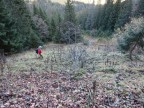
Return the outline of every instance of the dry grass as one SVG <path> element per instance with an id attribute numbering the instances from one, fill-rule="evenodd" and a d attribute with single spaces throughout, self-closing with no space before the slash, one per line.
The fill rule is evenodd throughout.
<path id="1" fill-rule="evenodd" d="M 93 40 L 92 38 L 93 42 L 95 42 L 90 44 L 86 46 L 85 47 L 82 43 L 75 45 L 61 45 L 49 44 L 45 46 L 44 46 L 42 54 L 45 57 L 42 59 L 38 58 L 38 55 L 36 55 L 34 50 L 31 50 L 11 56 L 7 58 L 7 67 L 5 67 L 5 72 L 17 74 L 22 74 L 24 73 L 29 75 L 29 73 L 37 74 L 44 73 L 57 73 L 61 75 L 61 73 L 65 73 L 65 75 L 71 79 L 77 80 L 80 81 L 76 83 L 78 83 L 82 82 L 81 88 L 83 86 L 90 87 L 92 86 L 92 82 L 96 80 L 99 84 L 95 87 L 98 87 L 98 93 L 100 93 L 101 95 L 101 88 L 103 88 L 103 93 L 102 94 L 104 94 L 111 97 L 112 96 L 116 93 L 120 92 L 121 94 L 130 93 L 137 93 L 139 94 L 139 98 L 143 103 L 144 101 L 143 97 L 144 95 L 142 91 L 144 87 L 144 66 L 143 62 L 137 60 L 132 62 L 125 56 L 127 55 L 120 53 L 122 52 L 117 51 L 114 45 L 115 44 L 115 40 L 110 41 L 109 39 L 107 43 L 106 40 L 99 40 L 102 42 L 98 42 L 98 40 Z M 84 49 L 85 49 L 86 53 L 85 57 L 84 58 L 88 59 L 85 64 L 83 68 L 76 66 L 71 63 L 71 58 L 69 55 L 74 47 L 77 48 L 76 53 L 78 53 L 77 50 Z M 56 82 L 59 79 L 55 79 Z M 94 44 L 96 42 L 98 44 Z M 61 61 L 60 59 L 61 56 Z M 73 62 L 76 63 L 78 62 Z"/>
<path id="2" fill-rule="evenodd" d="M 69 52 L 70 50 L 69 49 L 74 46 L 80 46 L 80 48 L 86 49 L 87 54 L 89 54 L 87 58 L 93 60 L 88 61 L 84 68 L 85 71 L 89 71 L 91 69 L 92 73 L 103 72 L 108 73 L 108 74 L 112 72 L 113 73 L 121 72 L 130 71 L 137 73 L 143 73 L 140 71 L 144 70 L 144 63 L 140 61 L 134 61 L 132 62 L 127 59 L 125 55 L 116 50 L 115 46 L 113 44 L 116 42 L 114 41 L 110 42 L 110 40 L 109 39 L 107 43 L 106 40 L 100 40 L 100 42 L 98 42 L 98 40 L 94 39 L 89 39 L 90 41 L 93 40 L 94 43 L 96 43 L 97 42 L 97 44 L 91 44 L 87 46 L 83 46 L 82 44 L 72 45 L 61 45 L 49 44 L 45 46 L 44 47 L 42 54 L 45 57 L 42 59 L 38 58 L 38 55 L 36 55 L 34 50 L 33 49 L 22 53 L 17 54 L 7 58 L 7 63 L 9 67 L 9 71 L 6 67 L 5 70 L 5 71 L 16 72 L 28 72 L 32 71 L 37 72 L 46 72 L 51 71 L 51 67 L 50 65 L 54 66 L 52 71 L 59 72 L 63 71 L 68 72 L 70 71 L 70 65 L 63 67 L 65 62 L 66 65 L 68 63 L 67 59 L 62 59 L 64 58 L 66 58 L 68 50 Z M 66 60 L 67 61 L 63 61 L 63 66 L 59 58 L 59 53 L 61 53 L 63 54 L 63 58 L 61 59 Z M 52 59 L 56 59 L 56 63 L 55 61 L 51 61 Z M 109 46 L 111 47 L 111 46 L 115 48 L 109 48 Z M 92 70 L 92 67 L 93 68 L 95 69 Z M 143 76 L 142 74 L 141 78 Z"/>

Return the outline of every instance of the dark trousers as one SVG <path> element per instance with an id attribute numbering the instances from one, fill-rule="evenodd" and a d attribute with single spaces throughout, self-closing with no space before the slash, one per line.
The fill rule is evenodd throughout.
<path id="1" fill-rule="evenodd" d="M 39 54 L 41 59 L 42 58 L 43 58 L 42 54 Z"/>

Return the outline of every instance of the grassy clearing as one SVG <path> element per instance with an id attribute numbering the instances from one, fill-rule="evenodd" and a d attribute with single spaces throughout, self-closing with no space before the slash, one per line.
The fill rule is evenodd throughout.
<path id="1" fill-rule="evenodd" d="M 73 45 L 60 45 L 50 44 L 44 47 L 43 52 L 44 59 L 39 59 L 34 50 L 31 50 L 23 53 L 17 54 L 7 58 L 7 65 L 5 68 L 5 75 L 1 78 L 9 78 L 6 81 L 1 83 L 6 83 L 13 92 L 20 90 L 18 94 L 29 92 L 29 90 L 34 89 L 36 92 L 34 96 L 34 100 L 39 102 L 40 101 L 36 99 L 39 97 L 45 101 L 47 100 L 46 98 L 52 97 L 55 101 L 51 100 L 49 104 L 50 108 L 61 106 L 60 108 L 69 108 L 71 107 L 76 108 L 80 108 L 77 106 L 81 106 L 81 108 L 86 108 L 86 107 L 90 108 L 93 106 L 98 106 L 107 107 L 111 108 L 112 106 L 117 107 L 121 106 L 126 107 L 135 108 L 134 106 L 142 107 L 144 103 L 144 98 L 143 100 L 144 94 L 143 92 L 144 88 L 144 75 L 143 62 L 139 61 L 129 61 L 126 55 L 116 50 L 114 41 L 110 42 L 109 39 L 107 43 L 104 39 L 104 42 L 91 39 L 93 41 L 89 40 L 91 44 L 87 45 L 83 45 L 82 43 Z M 44 91 L 39 96 L 38 90 L 42 87 Z M 94 95 L 93 82 L 96 81 L 96 89 Z M 12 85 L 9 85 L 8 82 L 11 82 Z M 60 96 L 62 97 L 60 99 L 56 98 Z M 46 103 L 43 102 L 44 107 Z M 144 56 L 141 57 L 141 61 Z M 27 84 L 23 84 L 24 81 Z M 22 97 L 25 98 L 25 96 Z"/>
<path id="2" fill-rule="evenodd" d="M 32 72 L 30 71 L 39 72 L 66 72 L 72 74 L 74 74 L 74 76 L 81 76 L 86 73 L 89 72 L 93 74 L 95 74 L 99 72 L 104 72 L 105 77 L 107 77 L 107 75 L 111 74 L 115 75 L 118 73 L 124 73 L 126 74 L 130 72 L 140 74 L 137 78 L 141 80 L 142 83 L 143 81 L 143 74 L 142 70 L 144 70 L 143 63 L 140 61 L 134 61 L 132 62 L 127 60 L 126 55 L 123 54 L 115 50 L 111 51 L 107 51 L 110 49 L 105 50 L 104 46 L 103 46 L 99 49 L 98 50 L 99 46 L 97 45 L 82 46 L 81 44 L 76 46 L 77 47 L 85 49 L 86 53 L 87 54 L 85 58 L 87 59 L 86 63 L 84 64 L 83 68 L 75 66 L 71 63 L 70 56 L 71 47 L 75 46 L 76 45 L 71 45 L 63 46 L 51 44 L 45 47 L 45 49 L 43 49 L 43 53 L 44 59 L 40 59 L 39 60 L 38 55 L 35 54 L 34 50 L 31 50 L 21 54 L 13 55 L 7 59 L 7 62 L 9 66 L 9 70 L 8 71 L 6 67 L 6 71 L 15 72 Z M 103 79 L 104 77 L 101 77 L 101 75 L 97 75 Z M 98 43 L 96 43 L 101 45 L 102 42 Z M 135 74 L 132 74 L 132 76 L 135 76 Z M 59 57 L 60 55 L 61 57 L 61 58 Z M 80 63 L 76 64 L 79 65 L 79 64 Z M 75 69 L 72 68 L 74 67 Z"/>

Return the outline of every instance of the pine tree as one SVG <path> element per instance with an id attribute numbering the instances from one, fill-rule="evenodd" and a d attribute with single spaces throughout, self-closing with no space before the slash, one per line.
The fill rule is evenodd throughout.
<path id="1" fill-rule="evenodd" d="M 11 19 L 14 23 L 13 28 L 16 32 L 16 34 L 14 36 L 15 40 L 13 42 L 14 50 L 19 51 L 30 48 L 32 43 L 31 44 L 30 38 L 31 40 L 31 35 L 34 35 L 35 32 L 36 31 L 33 31 L 34 33 L 31 33 L 31 30 L 33 30 L 32 25 L 32 21 L 30 13 L 24 1 L 25 0 L 14 0 L 10 1 L 8 0 L 4 0 L 5 4 L 7 9 L 10 14 Z M 36 34 L 35 35 L 36 37 Z"/>
<path id="2" fill-rule="evenodd" d="M 62 19 L 60 14 L 58 14 L 57 20 L 58 21 L 57 24 L 60 28 L 61 22 L 62 24 Z"/>
<path id="3" fill-rule="evenodd" d="M 81 26 L 81 29 L 86 30 L 86 28 L 85 27 L 87 26 L 85 25 L 86 24 L 87 16 L 89 16 L 87 15 L 88 13 L 86 9 L 84 10 L 82 12 L 77 15 L 78 23 Z M 95 17 L 93 18 L 93 21 Z M 93 24 L 93 27 L 94 27 L 94 24 Z M 94 22 L 93 22 L 94 23 Z"/>
<path id="4" fill-rule="evenodd" d="M 31 29 L 30 32 L 31 35 L 30 36 L 29 42 L 31 43 L 30 46 L 30 47 L 35 48 L 39 45 L 43 45 L 43 43 L 39 36 L 36 34 L 35 34 L 34 30 Z"/>
<path id="5" fill-rule="evenodd" d="M 47 15 L 45 11 L 40 7 L 39 7 L 34 4 L 33 7 L 33 17 L 32 15 L 33 22 L 35 26 L 36 27 L 34 27 L 37 32 L 38 30 L 37 35 L 38 35 L 42 36 L 40 37 L 43 42 L 47 42 L 52 40 L 50 36 L 49 35 L 49 27 L 50 23 L 49 25 L 49 20 Z"/>
<path id="6" fill-rule="evenodd" d="M 73 23 L 76 24 L 76 17 L 73 4 L 72 0 L 67 0 L 65 8 L 64 20 L 65 22 L 68 21 Z"/>
<path id="7" fill-rule="evenodd" d="M 2 46 L 4 44 L 3 39 L 4 37 L 5 39 L 6 32 L 5 28 L 6 30 L 5 26 L 6 21 L 7 23 L 6 18 L 6 14 L 4 10 L 5 10 L 3 6 L 5 5 L 3 4 L 2 0 L 0 0 L 0 37 L 1 35 L 0 39 L 2 43 Z"/>
<path id="8" fill-rule="evenodd" d="M 26 6 L 25 2 L 22 0 L 14 0 L 10 2 L 7 0 L 10 12 L 11 12 L 12 20 L 16 22 L 15 23 L 14 27 L 17 31 L 18 33 L 16 34 L 20 37 L 16 38 L 16 44 L 17 42 L 16 49 L 19 50 L 23 50 L 23 48 L 28 47 L 29 47 L 30 42 L 29 44 L 30 31 L 31 25 L 30 21 L 31 23 L 31 18 Z"/>
<path id="9" fill-rule="evenodd" d="M 140 0 L 138 4 L 138 7 L 137 12 L 139 13 L 136 13 L 140 16 L 144 16 L 144 0 Z"/>
<path id="10" fill-rule="evenodd" d="M 99 29 L 103 28 L 104 24 L 103 26 L 103 19 L 105 15 L 103 14 L 105 14 L 105 10 L 103 6 L 101 6 L 98 19 L 98 23 L 97 26 L 98 24 L 98 29 Z"/>
<path id="11" fill-rule="evenodd" d="M 132 56 L 133 52 L 135 49 L 136 48 L 142 48 L 143 51 L 144 45 L 144 19 L 143 17 L 141 18 L 136 19 L 132 19 L 131 23 L 126 25 L 124 29 L 125 29 L 125 31 L 121 31 L 117 34 L 119 35 L 120 33 L 120 38 L 118 40 L 119 46 L 121 50 L 125 52 L 129 52 L 129 56 L 132 61 Z"/>
<path id="12" fill-rule="evenodd" d="M 124 26 L 125 24 L 129 22 L 131 18 L 129 17 L 131 17 L 132 9 L 132 0 L 128 0 L 124 1 L 121 5 L 121 8 L 119 16 L 115 26 L 115 28 L 120 28 Z"/>
<path id="13" fill-rule="evenodd" d="M 44 21 L 47 21 L 48 18 L 46 12 L 41 8 L 39 8 L 39 14 Z"/>
<path id="14" fill-rule="evenodd" d="M 51 40 L 52 40 L 54 36 L 55 38 L 56 30 L 56 25 L 54 19 L 52 17 L 51 21 L 50 32 Z"/>
<path id="15" fill-rule="evenodd" d="M 33 6 L 33 15 L 39 15 L 39 10 L 35 4 Z"/>
<path id="16" fill-rule="evenodd" d="M 110 16 L 108 24 L 109 30 L 113 32 L 115 27 L 116 22 L 117 22 L 120 10 L 121 2 L 121 0 L 117 0 L 115 4 L 113 5 L 113 9 Z"/>
<path id="17" fill-rule="evenodd" d="M 91 13 L 89 13 L 86 20 L 85 25 L 85 29 L 88 30 L 92 30 L 93 24 L 93 14 Z"/>
<path id="18" fill-rule="evenodd" d="M 55 34 L 56 35 L 54 35 L 52 40 L 57 43 L 60 43 L 61 41 L 61 34 L 60 30 L 62 19 L 59 13 L 58 15 L 58 19 L 56 20 L 58 20 L 56 29 Z"/>
<path id="19" fill-rule="evenodd" d="M 103 29 L 103 30 L 107 30 L 109 28 L 108 24 L 112 10 L 113 6 L 113 0 L 107 0 L 107 2 L 104 6 L 104 14 L 102 18 L 103 22 L 102 21 Z"/>
<path id="20" fill-rule="evenodd" d="M 34 3 L 33 8 L 33 15 L 36 16 L 36 15 L 44 20 L 47 24 L 48 25 L 49 24 L 49 20 L 47 15 L 45 11 L 40 7 L 38 8 Z"/>
<path id="21" fill-rule="evenodd" d="M 4 0 L 0 0 L 0 40 L 1 46 L 0 44 L 0 49 L 4 49 L 5 52 L 10 52 L 13 46 L 13 44 L 12 46 L 15 36 L 14 38 L 15 33 L 13 28 L 12 27 L 14 23 L 14 21 L 13 23 L 11 19 L 10 21 L 10 16 L 8 14 L 7 9 L 6 9 L 4 4 L 3 1 Z"/>
<path id="22" fill-rule="evenodd" d="M 95 29 L 99 29 L 100 22 L 99 21 L 101 20 L 101 16 L 102 10 L 101 0 L 98 0 L 97 3 L 97 5 L 95 9 L 94 16 L 94 17 L 93 21 L 94 19 L 93 24 L 94 22 L 93 27 Z"/>

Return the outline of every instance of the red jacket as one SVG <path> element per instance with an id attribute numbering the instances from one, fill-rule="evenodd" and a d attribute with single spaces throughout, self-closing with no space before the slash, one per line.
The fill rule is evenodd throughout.
<path id="1" fill-rule="evenodd" d="M 41 54 L 42 52 L 40 48 L 38 48 L 38 54 Z"/>

